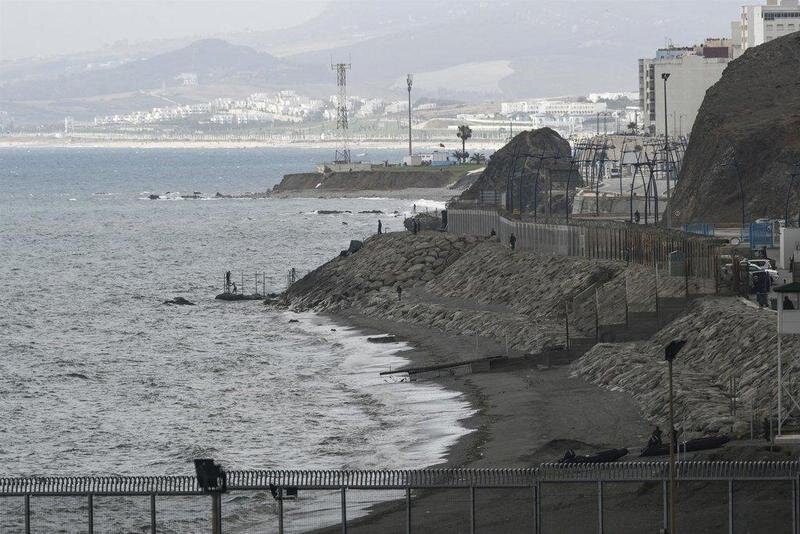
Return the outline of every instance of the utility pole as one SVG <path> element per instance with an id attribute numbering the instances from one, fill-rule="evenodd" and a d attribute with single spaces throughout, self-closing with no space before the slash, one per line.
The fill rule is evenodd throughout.
<path id="1" fill-rule="evenodd" d="M 665 347 L 665 359 L 668 363 L 669 399 L 669 423 L 670 429 L 669 440 L 669 490 L 670 512 L 669 530 L 670 534 L 676 534 L 676 487 L 675 480 L 676 476 L 675 453 L 676 438 L 674 422 L 673 372 L 673 361 L 679 352 L 686 343 L 686 340 L 674 340 Z"/>
<path id="2" fill-rule="evenodd" d="M 667 156 L 669 152 L 668 137 L 668 118 L 667 95 L 667 81 L 670 77 L 670 73 L 662 73 L 662 77 L 664 84 L 664 124 L 665 130 L 664 134 L 665 138 L 665 146 L 664 144 L 667 185 L 667 194 L 666 219 L 667 229 L 671 228 L 671 211 L 670 200 L 671 196 L 670 179 L 670 170 Z"/>
<path id="3" fill-rule="evenodd" d="M 340 163 L 347 164 L 351 163 L 351 159 L 348 140 L 348 130 L 347 95 L 347 72 L 350 68 L 350 63 L 337 63 L 331 65 L 332 69 L 336 72 L 338 93 L 337 98 L 337 129 L 340 139 L 340 146 L 335 152 L 334 163 Z"/>
<path id="4" fill-rule="evenodd" d="M 410 72 L 407 76 L 408 100 L 408 144 L 409 156 L 413 155 L 412 154 L 412 146 L 411 123 L 411 92 L 413 81 L 413 76 Z"/>

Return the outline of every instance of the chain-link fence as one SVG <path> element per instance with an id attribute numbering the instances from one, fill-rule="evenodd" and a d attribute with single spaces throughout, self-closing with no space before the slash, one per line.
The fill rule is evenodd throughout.
<path id="1" fill-rule="evenodd" d="M 203 492 L 193 477 L 93 477 L 0 479 L 0 531 L 12 533 L 49 532 L 213 532 L 260 533 L 331 532 L 535 532 L 656 532 L 668 526 L 668 465 L 663 463 L 548 464 L 526 469 L 439 469 L 412 471 L 234 471 L 227 473 L 226 492 Z M 798 532 L 800 461 L 779 462 L 679 462 L 677 466 L 677 527 L 695 531 L 752 531 Z"/>

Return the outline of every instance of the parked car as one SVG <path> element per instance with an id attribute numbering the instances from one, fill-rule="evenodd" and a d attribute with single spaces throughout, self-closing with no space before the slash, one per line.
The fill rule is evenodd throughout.
<path id="1" fill-rule="evenodd" d="M 770 278 L 772 285 L 781 284 L 783 283 L 777 270 L 769 268 L 764 268 L 754 264 L 751 262 L 759 260 L 752 260 L 743 262 L 742 263 L 744 267 L 746 264 L 749 274 L 751 286 L 753 281 L 753 273 L 765 272 Z"/>
<path id="2" fill-rule="evenodd" d="M 757 267 L 761 269 L 774 269 L 775 265 L 774 264 L 774 260 L 768 259 L 752 259 L 748 260 L 741 261 L 743 265 L 747 264 L 751 265 L 755 265 Z"/>

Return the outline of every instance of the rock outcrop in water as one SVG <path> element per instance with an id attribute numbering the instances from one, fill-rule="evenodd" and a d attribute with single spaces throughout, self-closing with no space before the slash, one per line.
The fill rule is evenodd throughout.
<path id="1" fill-rule="evenodd" d="M 273 193 L 286 193 L 311 190 L 324 191 L 385 191 L 400 190 L 412 188 L 444 188 L 457 181 L 464 172 L 457 166 L 440 168 L 424 167 L 419 168 L 397 167 L 393 168 L 389 167 L 368 171 L 362 171 L 327 173 L 323 174 L 319 172 L 290 174 L 285 175 L 280 183 L 274 186 Z"/>
<path id="2" fill-rule="evenodd" d="M 672 201 L 673 220 L 688 222 L 718 222 L 739 223 L 742 217 L 739 177 L 744 191 L 746 220 L 752 221 L 760 217 L 783 217 L 788 174 L 800 157 L 800 33 L 794 33 L 753 48 L 728 65 L 720 81 L 708 90 L 693 127 L 681 174 Z M 796 184 L 790 206 L 790 217 L 796 218 L 800 197 L 800 184 Z"/>

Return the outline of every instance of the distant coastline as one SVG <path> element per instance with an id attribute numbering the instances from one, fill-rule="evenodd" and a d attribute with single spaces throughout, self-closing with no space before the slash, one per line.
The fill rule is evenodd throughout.
<path id="1" fill-rule="evenodd" d="M 279 141 L 177 141 L 103 140 L 45 137 L 0 137 L 0 148 L 129 148 L 133 149 L 162 148 L 198 149 L 273 148 L 327 149 L 334 150 L 339 144 L 334 141 L 299 141 L 295 142 Z M 352 152 L 356 152 L 360 149 L 393 149 L 402 150 L 407 149 L 407 141 L 379 141 L 351 141 L 349 145 Z M 461 148 L 457 139 L 443 149 L 437 141 L 415 142 L 413 148 L 415 152 L 426 152 L 435 150 L 452 151 Z M 481 140 L 468 143 L 466 149 L 470 152 L 481 152 L 497 150 L 504 145 L 506 141 L 487 141 Z"/>

